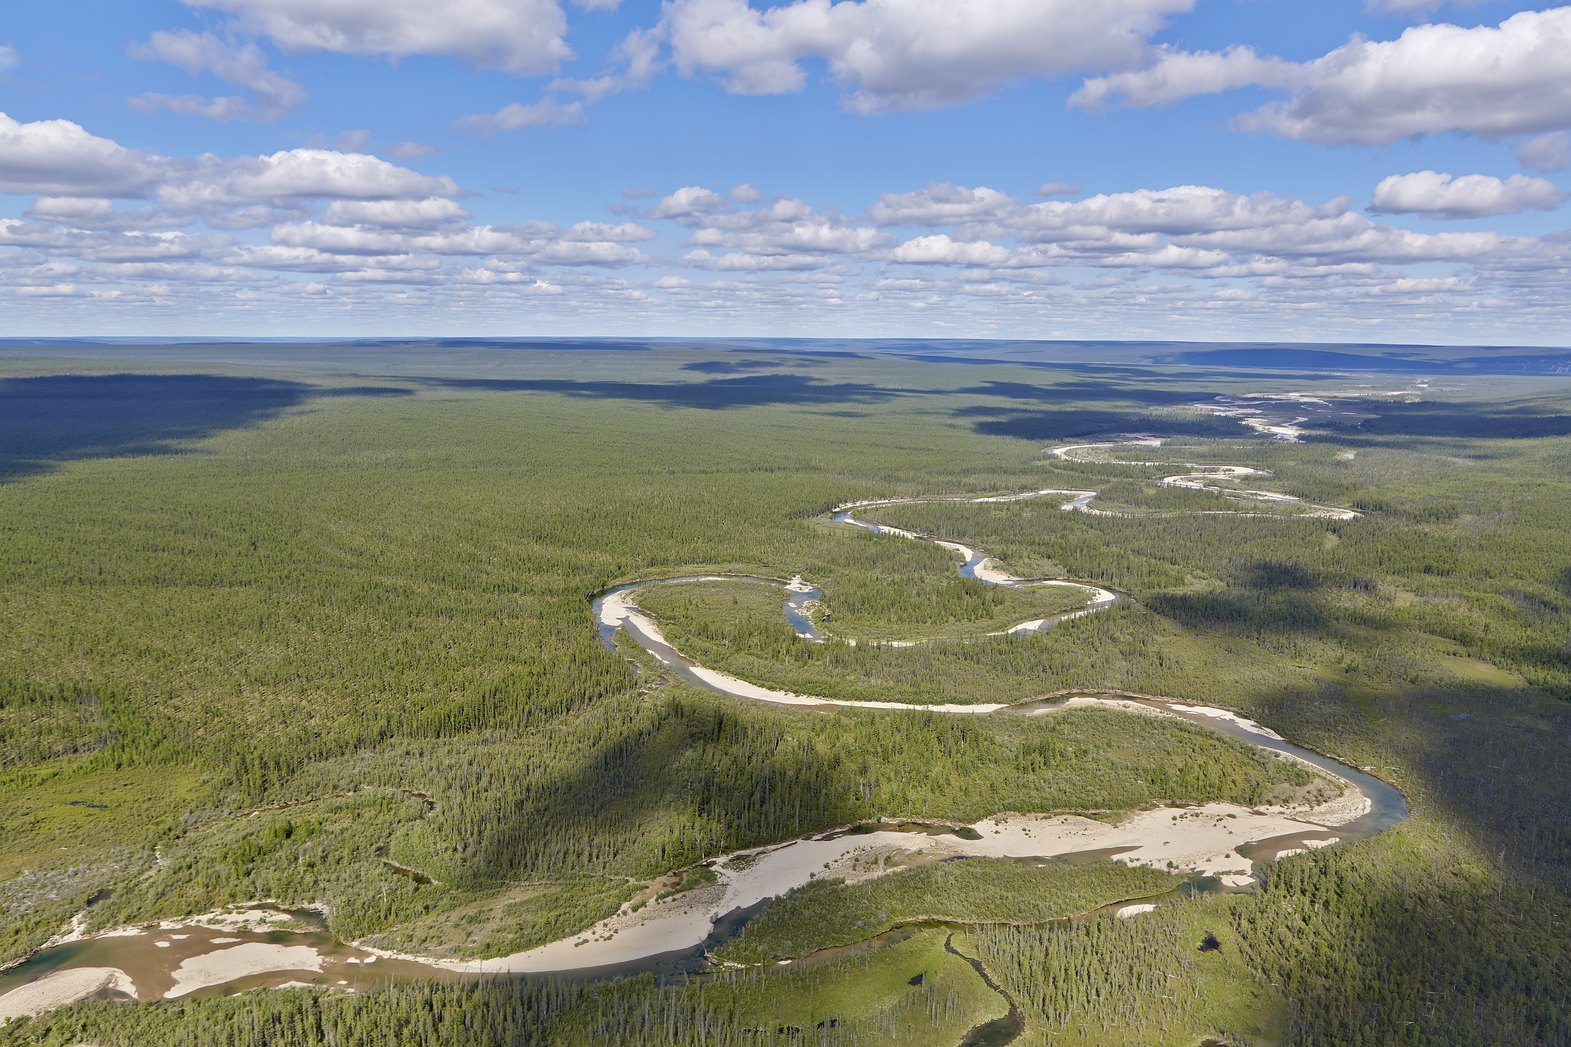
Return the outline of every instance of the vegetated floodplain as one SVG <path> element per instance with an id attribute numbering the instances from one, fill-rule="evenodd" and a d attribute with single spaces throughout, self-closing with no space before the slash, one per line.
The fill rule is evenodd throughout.
<path id="1" fill-rule="evenodd" d="M 1266 799 L 1298 771 L 1187 725 L 1089 710 L 1031 721 L 769 709 L 697 693 L 600 645 L 586 598 L 619 579 L 735 571 L 822 584 L 829 631 L 866 639 L 955 638 L 907 649 L 802 642 L 780 620 L 777 590 L 690 601 L 675 587 L 639 594 L 691 656 L 761 683 L 858 699 L 998 702 L 1078 687 L 1124 689 L 1231 708 L 1399 784 L 1415 816 L 1374 840 L 1284 859 L 1255 893 L 1177 901 L 1137 918 L 955 934 L 1020 1010 L 1026 1043 L 1557 1043 L 1565 1036 L 1571 853 L 1562 762 L 1571 739 L 1571 664 L 1563 641 L 1571 597 L 1571 394 L 1559 379 L 1474 379 L 1356 401 L 1358 418 L 1322 418 L 1303 444 L 1273 443 L 1188 404 L 1289 384 L 1331 399 L 1391 390 L 1407 378 L 1016 365 L 673 348 L 637 356 L 513 350 L 438 353 L 421 369 L 373 350 L 313 350 L 313 369 L 272 370 L 269 350 L 226 347 L 219 367 L 191 348 L 95 349 L 103 359 L 6 358 L 1 400 L 51 409 L 0 412 L 0 950 L 21 959 L 85 908 L 88 929 L 189 914 L 258 898 L 327 907 L 335 934 L 433 954 L 496 955 L 588 926 L 671 871 L 714 855 L 884 815 L 967 821 L 1003 810 L 1126 810 L 1154 800 Z M 155 1005 L 85 1004 L 0 1027 L 0 1043 L 801 1042 L 952 1042 L 1008 1007 L 933 930 L 901 945 L 802 971 L 772 967 L 663 986 L 646 977 L 588 986 L 501 982 L 395 987 L 357 998 L 302 991 Z M 1061 512 L 1052 502 L 883 506 L 871 518 L 987 549 L 1016 575 L 1083 577 L 1129 595 L 1120 606 L 1031 637 L 977 637 L 1039 608 L 965 584 L 941 550 L 824 524 L 830 507 L 865 497 L 982 496 L 1044 488 L 1101 489 L 1132 518 Z M 1236 506 L 1221 495 L 1147 487 L 1170 470 L 1054 459 L 1048 447 L 1126 433 L 1182 436 L 1149 460 L 1248 463 L 1275 473 L 1253 485 L 1360 510 L 1358 520 L 1274 520 L 1189 513 Z M 687 368 L 715 360 L 747 365 L 740 379 Z"/>
<path id="2" fill-rule="evenodd" d="M 1164 872 L 1106 861 L 960 859 L 901 870 L 850 885 L 840 880 L 818 880 L 776 900 L 717 953 L 722 959 L 745 964 L 802 956 L 814 950 L 864 941 L 900 925 L 917 922 L 1039 924 L 1079 915 L 1116 902 L 1159 895 L 1177 886 L 1177 878 Z"/>

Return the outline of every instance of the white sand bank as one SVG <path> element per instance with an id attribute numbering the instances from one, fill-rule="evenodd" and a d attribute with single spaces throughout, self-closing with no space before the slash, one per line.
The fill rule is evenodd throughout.
<path id="1" fill-rule="evenodd" d="M 244 977 L 283 971 L 321 971 L 323 960 L 318 950 L 308 946 L 292 946 L 263 943 L 247 943 L 188 958 L 173 972 L 174 984 L 164 995 L 166 999 L 177 998 L 206 987 L 224 984 Z"/>
<path id="2" fill-rule="evenodd" d="M 56 971 L 0 997 L 0 1023 L 17 1018 L 31 1016 L 87 999 L 102 991 L 111 990 L 135 997 L 135 989 L 128 975 L 117 968 L 97 967 L 84 967 Z"/>

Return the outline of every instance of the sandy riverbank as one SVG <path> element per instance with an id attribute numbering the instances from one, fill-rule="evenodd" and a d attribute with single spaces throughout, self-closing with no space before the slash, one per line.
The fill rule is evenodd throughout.
<path id="1" fill-rule="evenodd" d="M 135 988 L 127 974 L 119 969 L 102 967 L 81 967 L 56 971 L 0 997 L 0 1025 L 13 1019 L 41 1014 L 47 1011 L 102 995 L 117 994 L 135 998 Z"/>

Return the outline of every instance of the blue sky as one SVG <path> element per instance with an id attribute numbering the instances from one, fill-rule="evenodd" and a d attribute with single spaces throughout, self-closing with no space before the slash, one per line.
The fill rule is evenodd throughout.
<path id="1" fill-rule="evenodd" d="M 765 335 L 1338 340 L 1566 344 L 1570 339 L 1571 6 L 1412 0 L 803 0 L 621 0 L 79 0 L 67 5 L 12 5 L 0 35 L 0 335 Z"/>

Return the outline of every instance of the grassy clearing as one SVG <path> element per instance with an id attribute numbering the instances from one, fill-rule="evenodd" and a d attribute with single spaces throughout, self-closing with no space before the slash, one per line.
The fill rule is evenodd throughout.
<path id="1" fill-rule="evenodd" d="M 563 1020 L 553 1031 L 555 1042 L 593 1044 L 634 1040 L 653 1044 L 702 1043 L 800 1043 L 805 1038 L 825 1044 L 906 1043 L 937 1046 L 957 1043 L 967 1030 L 1006 1013 L 1008 1004 L 987 986 L 968 963 L 943 948 L 949 932 L 928 929 L 877 953 L 847 958 L 801 970 L 783 968 L 724 975 L 681 989 L 631 995 L 608 991 Z M 650 1000 L 656 1009 L 647 1016 L 626 1011 L 627 1003 L 639 1004 Z"/>
<path id="2" fill-rule="evenodd" d="M 773 959 L 797 957 L 816 949 L 865 940 L 901 924 L 926 920 L 985 923 L 1042 923 L 1088 912 L 1120 900 L 1152 896 L 1173 888 L 1180 880 L 1164 872 L 1109 862 L 969 859 L 918 866 L 852 885 L 836 880 L 820 880 L 806 885 L 781 898 L 746 926 L 740 936 L 717 950 L 720 958 L 743 963 L 762 963 Z"/>

